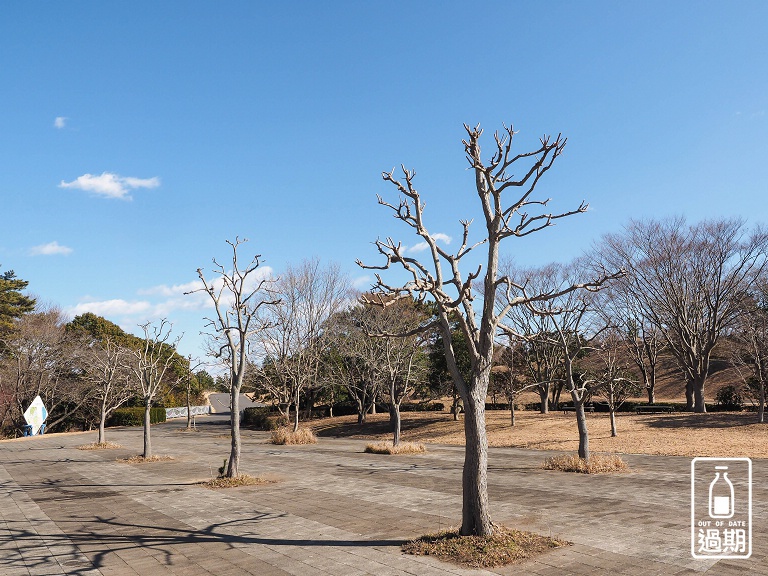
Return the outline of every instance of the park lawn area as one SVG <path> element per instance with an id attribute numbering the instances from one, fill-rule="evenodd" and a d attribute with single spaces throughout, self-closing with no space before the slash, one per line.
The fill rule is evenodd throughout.
<path id="1" fill-rule="evenodd" d="M 653 414 L 617 413 L 617 438 L 611 438 L 608 413 L 587 414 L 587 419 L 590 436 L 590 449 L 595 452 L 688 456 L 706 456 L 768 458 L 768 424 L 757 424 L 755 412 L 718 412 L 703 414 L 684 413 L 666 414 Z M 488 411 L 486 415 L 489 446 L 550 450 L 576 451 L 578 447 L 578 435 L 574 413 L 552 412 L 546 415 L 531 411 L 516 411 L 516 427 L 510 427 L 510 415 L 508 411 Z M 449 413 L 431 413 L 403 412 L 402 417 L 402 440 L 425 443 L 464 445 L 463 422 L 456 422 Z M 338 436 L 366 439 L 390 439 L 388 414 L 368 415 L 366 424 L 358 427 L 356 416 L 346 416 L 312 421 L 312 427 L 318 436 Z"/>

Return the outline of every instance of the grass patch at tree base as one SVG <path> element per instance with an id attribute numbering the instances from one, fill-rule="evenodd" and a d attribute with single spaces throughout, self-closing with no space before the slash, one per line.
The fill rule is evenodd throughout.
<path id="1" fill-rule="evenodd" d="M 403 552 L 415 555 L 426 555 L 433 556 L 441 560 L 464 566 L 475 568 L 486 568 L 506 565 L 532 558 L 552 549 L 568 545 L 569 542 L 528 532 L 514 530 L 494 524 L 494 534 L 488 537 L 474 536 L 460 536 L 458 529 L 451 529 L 434 534 L 429 534 L 408 542 L 402 546 Z"/>
<path id="2" fill-rule="evenodd" d="M 170 461 L 174 459 L 173 457 L 165 455 L 157 455 L 151 456 L 147 458 L 141 455 L 137 455 L 126 458 L 117 460 L 118 462 L 123 463 L 134 464 L 151 463 L 165 461 Z"/>
<path id="3" fill-rule="evenodd" d="M 276 481 L 259 477 L 255 477 L 245 474 L 241 474 L 241 475 L 229 478 L 230 477 L 222 477 L 212 478 L 206 481 L 200 482 L 200 485 L 209 489 L 220 489 L 259 485 L 270 484 Z"/>
<path id="4" fill-rule="evenodd" d="M 123 447 L 118 444 L 110 442 L 105 442 L 101 443 L 95 442 L 88 444 L 82 445 L 77 447 L 78 450 L 91 450 L 114 449 L 118 449 Z"/>
<path id="5" fill-rule="evenodd" d="M 619 456 L 615 454 L 592 454 L 588 460 L 583 459 L 578 457 L 578 455 L 570 454 L 572 455 L 561 455 L 547 458 L 543 464 L 543 468 L 549 470 L 557 470 L 567 472 L 575 472 L 589 474 L 628 472 L 629 468 L 628 464 Z"/>
<path id="6" fill-rule="evenodd" d="M 364 452 L 368 453 L 396 455 L 401 454 L 421 454 L 426 453 L 426 449 L 423 444 L 410 442 L 400 442 L 395 447 L 391 441 L 386 441 L 384 442 L 380 442 L 368 444 L 365 448 Z"/>
<path id="7" fill-rule="evenodd" d="M 290 427 L 281 427 L 271 432 L 271 444 L 282 445 L 317 444 L 317 439 L 312 430 L 308 428 L 300 428 L 294 432 Z"/>

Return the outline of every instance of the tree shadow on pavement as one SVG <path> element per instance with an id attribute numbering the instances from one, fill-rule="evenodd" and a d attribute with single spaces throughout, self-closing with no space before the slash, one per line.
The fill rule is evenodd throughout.
<path id="1" fill-rule="evenodd" d="M 258 526 L 271 520 L 287 517 L 286 513 L 258 513 L 252 517 L 212 524 L 200 530 L 123 522 L 115 518 L 96 517 L 56 522 L 56 526 L 62 530 L 51 533 L 33 527 L 26 521 L 8 521 L 4 532 L 14 543 L 16 549 L 0 555 L 0 573 L 9 573 L 26 566 L 30 573 L 47 573 L 48 569 L 60 574 L 60 566 L 66 569 L 66 573 L 82 576 L 92 576 L 93 570 L 111 565 L 110 556 L 115 556 L 114 563 L 119 565 L 121 553 L 130 550 L 139 550 L 166 565 L 173 565 L 175 555 L 216 557 L 219 553 L 224 557 L 227 550 L 249 545 L 262 545 L 272 547 L 400 547 L 406 540 L 295 538 L 267 537 L 259 534 Z M 224 549 L 206 551 L 205 546 L 225 545 Z M 60 557 L 52 557 L 51 550 L 56 550 Z"/>

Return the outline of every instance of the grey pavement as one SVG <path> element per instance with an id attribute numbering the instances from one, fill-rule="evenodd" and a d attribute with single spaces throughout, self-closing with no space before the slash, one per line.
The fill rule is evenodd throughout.
<path id="1" fill-rule="evenodd" d="M 694 560 L 690 554 L 690 458 L 626 456 L 633 470 L 631 474 L 590 476 L 544 471 L 540 465 L 549 452 L 512 449 L 490 449 L 489 488 L 494 522 L 559 537 L 574 543 L 521 564 L 487 570 L 464 569 L 431 558 L 406 555 L 398 548 L 404 540 L 460 523 L 462 447 L 430 446 L 427 455 L 391 457 L 363 453 L 364 441 L 325 437 L 315 446 L 273 446 L 264 432 L 243 431 L 242 471 L 275 479 L 275 484 L 211 491 L 196 484 L 213 476 L 230 450 L 225 416 L 198 417 L 198 432 L 182 432 L 184 421 L 152 426 L 154 452 L 173 456 L 174 460 L 136 465 L 116 461 L 141 452 L 141 428 L 108 429 L 107 438 L 124 446 L 116 450 L 82 451 L 75 447 L 96 440 L 96 433 L 56 434 L 0 442 L 0 576 L 76 574 L 86 576 L 168 575 L 353 576 L 438 575 L 701 574 L 768 574 L 768 489 L 765 483 L 768 461 L 754 461 L 753 554 L 749 560 Z"/>

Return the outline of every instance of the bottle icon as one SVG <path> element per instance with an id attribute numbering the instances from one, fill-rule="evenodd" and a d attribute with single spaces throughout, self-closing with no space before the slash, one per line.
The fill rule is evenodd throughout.
<path id="1" fill-rule="evenodd" d="M 727 475 L 728 466 L 715 466 L 716 475 L 714 479 L 711 483 L 709 489 L 709 514 L 711 518 L 719 518 L 723 519 L 730 518 L 734 515 L 734 487 Z"/>

